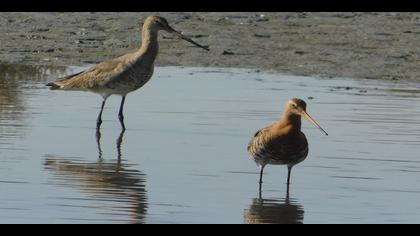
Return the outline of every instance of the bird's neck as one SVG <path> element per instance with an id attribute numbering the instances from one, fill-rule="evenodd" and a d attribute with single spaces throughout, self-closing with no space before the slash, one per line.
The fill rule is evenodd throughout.
<path id="1" fill-rule="evenodd" d="M 286 127 L 292 131 L 300 131 L 301 129 L 301 117 L 302 116 L 291 113 L 290 113 L 287 111 L 285 111 L 278 123 L 279 128 L 286 128 Z"/>
<path id="2" fill-rule="evenodd" d="M 144 26 L 142 32 L 142 41 L 141 46 L 138 51 L 139 55 L 141 55 L 142 59 L 151 62 L 149 63 L 153 63 L 158 53 L 158 34 L 157 30 L 153 30 L 146 26 Z"/>

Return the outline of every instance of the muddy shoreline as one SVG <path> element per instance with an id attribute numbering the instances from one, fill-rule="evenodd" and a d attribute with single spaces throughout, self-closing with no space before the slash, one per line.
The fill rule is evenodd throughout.
<path id="1" fill-rule="evenodd" d="M 0 16 L 0 62 L 50 66 L 77 66 L 96 63 L 106 60 L 136 49 L 140 43 L 139 29 L 141 21 L 149 15 L 156 14 L 166 17 L 174 28 L 183 31 L 201 44 L 210 46 L 210 53 L 195 47 L 166 33 L 160 34 L 160 52 L 156 62 L 156 66 L 189 66 L 250 68 L 258 70 L 271 70 L 282 73 L 323 77 L 341 77 L 420 81 L 420 13 L 276 13 L 272 12 L 236 13 L 221 12 L 211 13 L 143 13 L 108 13 L 22 13 L 2 12 Z"/>

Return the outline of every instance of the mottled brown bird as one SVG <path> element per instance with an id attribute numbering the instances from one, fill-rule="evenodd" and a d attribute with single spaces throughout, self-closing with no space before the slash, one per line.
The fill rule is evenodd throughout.
<path id="1" fill-rule="evenodd" d="M 302 100 L 298 98 L 293 98 L 288 101 L 281 119 L 274 123 L 268 127 L 258 130 L 254 137 L 249 143 L 247 148 L 253 159 L 260 168 L 260 191 L 261 189 L 262 177 L 264 168 L 267 164 L 280 165 L 287 165 L 288 169 L 287 185 L 287 189 L 289 189 L 290 177 L 291 170 L 293 166 L 303 161 L 308 156 L 308 143 L 304 133 L 301 132 L 301 117 L 305 118 L 319 128 L 324 133 L 328 135 L 313 118 L 308 115 L 306 111 L 306 103 Z"/>
<path id="2" fill-rule="evenodd" d="M 142 42 L 141 47 L 137 50 L 108 61 L 103 62 L 87 70 L 61 78 L 55 81 L 47 84 L 53 90 L 57 89 L 62 90 L 67 90 L 90 91 L 100 94 L 103 98 L 100 112 L 97 118 L 97 129 L 99 129 L 102 122 L 102 113 L 107 98 L 113 94 L 122 96 L 118 117 L 124 131 L 125 129 L 123 111 L 124 102 L 127 94 L 140 88 L 149 81 L 152 76 L 154 69 L 154 62 L 158 53 L 158 31 L 162 30 L 174 34 L 183 39 L 193 44 L 206 50 L 210 50 L 206 47 L 199 44 L 170 27 L 166 19 L 158 16 L 149 16 L 144 23 L 142 31 Z"/>

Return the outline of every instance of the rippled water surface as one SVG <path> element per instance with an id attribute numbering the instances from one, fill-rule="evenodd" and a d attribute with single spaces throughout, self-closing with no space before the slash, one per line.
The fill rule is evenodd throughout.
<path id="1" fill-rule="evenodd" d="M 420 85 L 397 81 L 389 82 L 371 80 L 327 79 L 287 76 L 278 74 L 235 69 L 166 67 L 156 68 L 154 78 L 140 90 L 132 93 L 126 98 L 125 113 L 126 131 L 122 133 L 117 116 L 120 97 L 109 97 L 103 116 L 104 122 L 100 133 L 96 133 L 95 122 L 101 101 L 99 95 L 83 92 L 50 91 L 43 84 L 55 77 L 79 71 L 84 68 L 51 68 L 7 65 L 1 64 L 0 72 L 0 223 L 420 223 L 420 217 L 420 101 Z M 308 104 L 307 110 L 331 135 L 325 136 L 308 122 L 303 121 L 303 130 L 308 139 L 310 150 L 308 159 L 293 169 L 290 193 L 286 194 L 286 183 L 287 168 L 283 166 L 269 166 L 265 168 L 263 188 L 260 197 L 258 190 L 258 170 L 246 151 L 246 146 L 255 131 L 273 122 L 280 116 L 286 101 L 293 97 L 303 98 Z"/>

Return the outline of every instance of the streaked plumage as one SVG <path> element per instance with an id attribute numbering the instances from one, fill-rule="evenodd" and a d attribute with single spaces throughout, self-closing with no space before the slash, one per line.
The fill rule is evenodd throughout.
<path id="1" fill-rule="evenodd" d="M 156 16 L 150 16 L 145 21 L 142 31 L 142 42 L 141 46 L 137 51 L 129 53 L 108 61 L 103 62 L 85 71 L 70 75 L 47 84 L 51 89 L 89 91 L 100 94 L 103 98 L 101 109 L 97 119 L 97 128 L 99 129 L 102 122 L 101 116 L 106 99 L 113 94 L 122 96 L 119 115 L 120 122 L 124 130 L 125 128 L 123 120 L 123 105 L 127 94 L 140 88 L 149 81 L 153 74 L 154 66 L 154 62 L 158 53 L 158 31 L 163 30 L 172 33 L 185 40 L 193 44 L 206 50 L 210 50 L 206 47 L 202 46 L 170 27 L 166 19 Z"/>
<path id="2" fill-rule="evenodd" d="M 303 116 L 319 128 L 326 134 L 322 129 L 306 112 L 306 104 L 302 99 L 294 98 L 287 103 L 281 119 L 269 126 L 257 131 L 253 138 L 249 143 L 247 148 L 253 159 L 260 168 L 260 185 L 262 181 L 263 168 L 268 164 L 279 165 L 288 165 L 288 178 L 287 183 L 289 186 L 291 168 L 295 165 L 305 160 L 308 154 L 308 143 L 304 133 L 301 132 L 301 116 Z"/>

